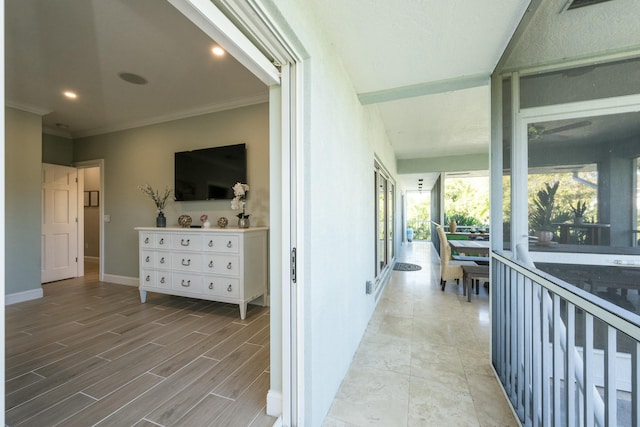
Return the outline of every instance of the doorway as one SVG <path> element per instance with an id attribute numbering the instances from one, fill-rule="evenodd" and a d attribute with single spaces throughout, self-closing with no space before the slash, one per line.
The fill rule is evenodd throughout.
<path id="1" fill-rule="evenodd" d="M 76 162 L 74 166 L 78 168 L 78 186 L 83 203 L 79 208 L 78 214 L 79 234 L 79 248 L 78 255 L 82 262 L 79 269 L 79 275 L 94 281 L 104 281 L 104 275 L 104 228 L 104 163 L 102 159 Z"/>

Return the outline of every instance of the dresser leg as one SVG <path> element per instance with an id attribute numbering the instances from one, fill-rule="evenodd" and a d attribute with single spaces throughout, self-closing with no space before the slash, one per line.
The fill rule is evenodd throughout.
<path id="1" fill-rule="evenodd" d="M 141 289 L 139 289 L 140 295 L 141 303 L 145 303 L 146 301 L 146 296 L 147 292 L 145 290 Z"/>
<path id="2" fill-rule="evenodd" d="M 239 304 L 240 312 L 241 319 L 243 320 L 246 318 L 247 304 L 246 302 Z"/>

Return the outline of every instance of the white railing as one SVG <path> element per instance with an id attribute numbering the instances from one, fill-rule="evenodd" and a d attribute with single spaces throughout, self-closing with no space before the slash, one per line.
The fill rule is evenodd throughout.
<path id="1" fill-rule="evenodd" d="M 629 426 L 640 427 L 640 317 L 593 295 L 533 268 L 528 268 L 496 252 L 492 254 L 492 362 L 513 407 L 524 426 Z"/>

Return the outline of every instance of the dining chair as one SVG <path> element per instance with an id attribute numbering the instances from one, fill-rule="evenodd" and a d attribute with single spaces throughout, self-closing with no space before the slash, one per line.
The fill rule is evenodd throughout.
<path id="1" fill-rule="evenodd" d="M 440 241 L 441 276 L 440 280 L 441 290 L 444 291 L 447 280 L 451 280 L 455 279 L 458 285 L 460 281 L 464 276 L 462 266 L 464 265 L 473 266 L 478 265 L 472 261 L 461 261 L 453 260 L 452 257 L 451 247 L 446 237 L 444 230 L 441 226 L 437 226 L 436 228 Z"/>

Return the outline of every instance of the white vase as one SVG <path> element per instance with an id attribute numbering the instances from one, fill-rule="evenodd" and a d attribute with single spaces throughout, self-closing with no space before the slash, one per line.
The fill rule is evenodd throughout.
<path id="1" fill-rule="evenodd" d="M 202 227 L 205 228 L 210 228 L 210 222 L 207 220 L 203 222 Z"/>

